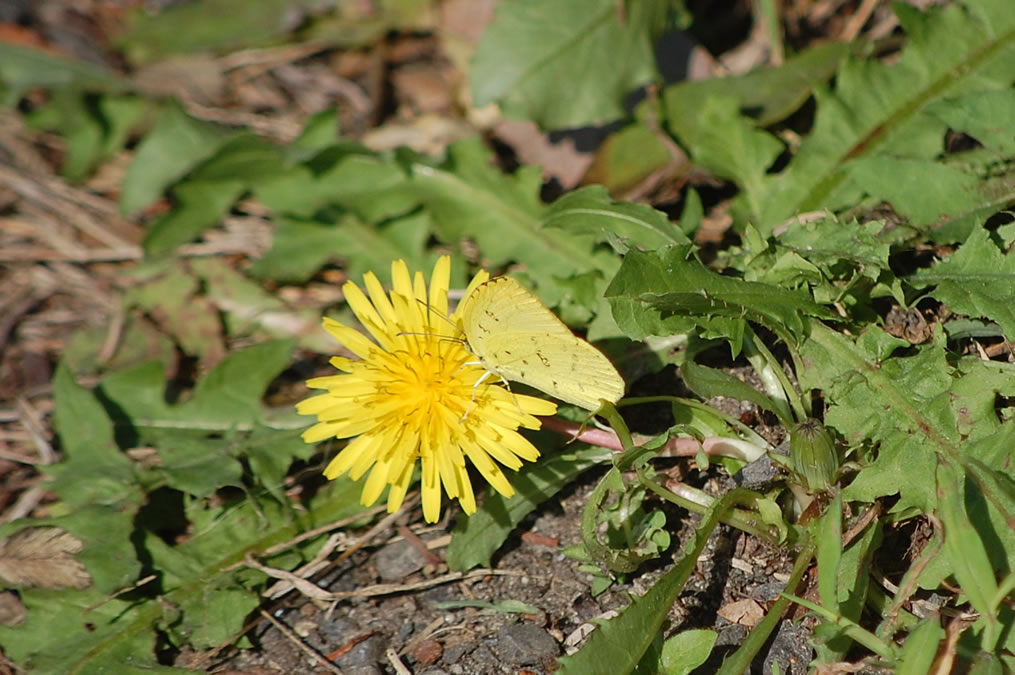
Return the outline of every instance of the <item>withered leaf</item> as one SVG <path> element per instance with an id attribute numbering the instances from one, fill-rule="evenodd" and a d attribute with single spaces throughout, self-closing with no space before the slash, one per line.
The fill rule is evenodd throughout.
<path id="1" fill-rule="evenodd" d="M 0 625 L 9 626 L 17 626 L 23 624 L 27 614 L 27 611 L 18 594 L 12 591 L 4 591 L 0 593 Z"/>
<path id="2" fill-rule="evenodd" d="M 54 527 L 26 528 L 0 541 L 0 578 L 14 586 L 38 586 L 48 588 L 86 588 L 93 582 L 86 568 L 73 556 L 83 549 L 83 543 L 71 534 L 62 529 Z"/>

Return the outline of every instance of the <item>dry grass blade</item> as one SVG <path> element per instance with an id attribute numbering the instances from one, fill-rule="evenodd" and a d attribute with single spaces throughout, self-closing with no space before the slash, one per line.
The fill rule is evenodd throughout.
<path id="1" fill-rule="evenodd" d="M 48 588 L 86 588 L 93 582 L 85 567 L 73 557 L 83 549 L 83 543 L 71 534 L 59 528 L 26 528 L 0 542 L 0 578 L 15 586 L 36 586 Z"/>

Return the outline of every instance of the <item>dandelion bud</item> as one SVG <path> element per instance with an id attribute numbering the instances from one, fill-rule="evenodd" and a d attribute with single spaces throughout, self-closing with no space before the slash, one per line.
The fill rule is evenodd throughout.
<path id="1" fill-rule="evenodd" d="M 811 418 L 798 424 L 790 430 L 790 458 L 793 469 L 803 480 L 808 490 L 812 492 L 827 490 L 834 480 L 839 467 L 839 460 L 832 437 L 826 428 L 817 420 Z"/>

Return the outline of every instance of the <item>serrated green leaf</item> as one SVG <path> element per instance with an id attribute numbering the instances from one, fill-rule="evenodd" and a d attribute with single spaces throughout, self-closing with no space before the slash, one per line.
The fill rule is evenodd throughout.
<path id="1" fill-rule="evenodd" d="M 1009 340 L 1015 339 L 1015 256 L 1006 255 L 991 241 L 989 233 L 984 228 L 977 228 L 972 234 L 951 256 L 928 269 L 919 271 L 910 278 L 910 283 L 919 288 L 935 286 L 929 293 L 941 301 L 947 303 L 952 311 L 974 317 L 984 317 L 996 322 L 1001 326 Z"/>
<path id="2" fill-rule="evenodd" d="M 627 14 L 622 18 L 615 0 L 591 0 L 581 3 L 516 0 L 498 6 L 494 18 L 482 36 L 473 57 L 469 74 L 474 103 L 480 106 L 496 101 L 512 115 L 532 119 L 545 128 L 566 128 L 600 124 L 623 116 L 623 98 L 637 87 L 657 77 L 654 53 L 654 38 L 666 26 L 658 20 L 664 17 L 669 3 L 662 0 L 648 0 L 623 5 Z"/>
<path id="3" fill-rule="evenodd" d="M 862 58 L 848 58 L 836 74 L 834 89 L 819 87 L 815 92 L 818 110 L 812 131 L 800 145 L 784 170 L 753 180 L 768 168 L 767 157 L 759 153 L 756 166 L 737 168 L 746 191 L 737 201 L 735 212 L 739 222 L 753 221 L 765 234 L 799 213 L 820 209 L 833 209 L 852 204 L 862 194 L 845 169 L 850 162 L 878 156 L 895 156 L 929 160 L 940 154 L 941 139 L 947 128 L 943 121 L 925 112 L 926 105 L 937 99 L 971 90 L 991 91 L 1009 88 L 1015 72 L 1015 18 L 1005 0 L 968 0 L 923 13 L 903 3 L 893 6 L 909 39 L 898 60 L 888 65 Z M 882 187 L 898 177 L 883 174 Z M 951 227 L 945 236 L 954 238 L 960 229 Z"/>
<path id="4" fill-rule="evenodd" d="M 784 331 L 800 340 L 806 331 L 803 316 L 832 318 L 832 313 L 811 301 L 805 294 L 766 284 L 746 281 L 713 273 L 696 260 L 688 257 L 686 249 L 674 247 L 654 254 L 637 254 L 633 250 L 626 258 L 606 292 L 617 317 L 618 304 L 622 301 L 630 303 L 643 303 L 649 314 L 658 317 L 654 323 L 658 326 L 664 325 L 670 316 L 736 320 L 751 319 L 777 331 Z M 729 333 L 729 326 L 723 326 L 718 333 Z"/>

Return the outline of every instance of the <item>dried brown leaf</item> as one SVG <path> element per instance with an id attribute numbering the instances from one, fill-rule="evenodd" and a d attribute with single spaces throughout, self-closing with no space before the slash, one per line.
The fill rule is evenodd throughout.
<path id="1" fill-rule="evenodd" d="M 17 626 L 22 624 L 26 618 L 27 612 L 26 608 L 17 593 L 10 591 L 0 592 L 0 625 L 9 626 Z"/>
<path id="2" fill-rule="evenodd" d="M 83 542 L 61 528 L 47 527 L 43 528 L 25 528 L 0 542 L 0 578 L 14 586 L 38 586 L 48 588 L 86 588 L 93 582 L 86 568 L 73 556 L 83 549 Z"/>

